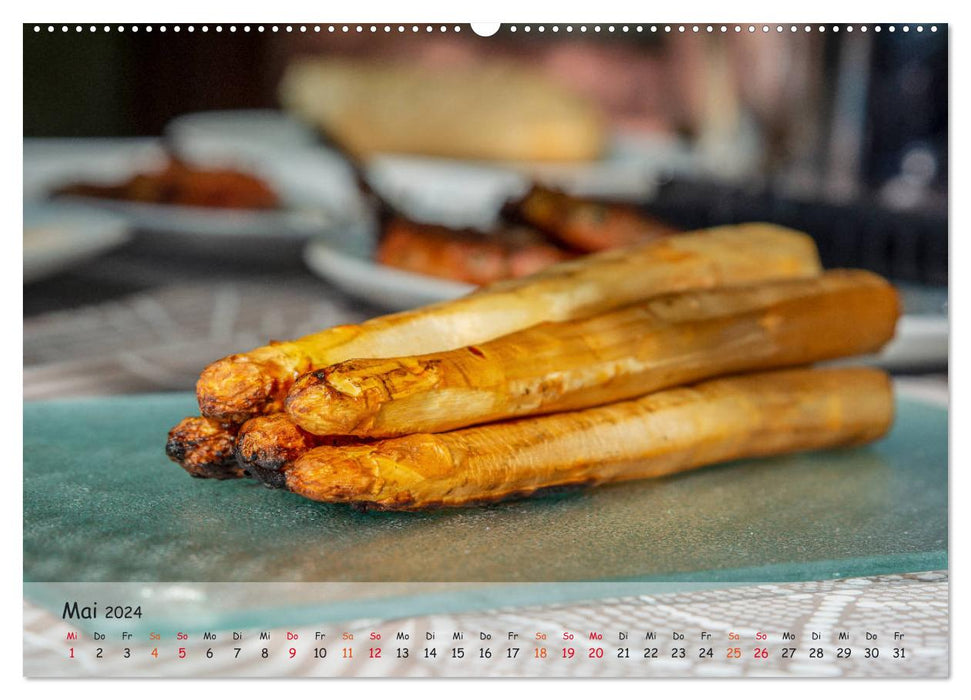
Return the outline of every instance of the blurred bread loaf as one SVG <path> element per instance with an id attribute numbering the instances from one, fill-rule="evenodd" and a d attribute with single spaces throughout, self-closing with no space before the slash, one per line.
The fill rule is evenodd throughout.
<path id="1" fill-rule="evenodd" d="M 601 116 L 593 104 L 530 69 L 510 64 L 435 68 L 326 59 L 303 59 L 288 66 L 280 86 L 280 99 L 285 108 L 337 139 L 342 145 L 361 158 L 376 153 L 411 153 L 454 158 L 523 161 L 582 161 L 598 158 L 604 148 L 605 134 Z"/>

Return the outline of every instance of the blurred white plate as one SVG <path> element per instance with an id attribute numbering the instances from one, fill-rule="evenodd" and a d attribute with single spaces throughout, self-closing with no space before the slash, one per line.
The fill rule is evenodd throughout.
<path id="1" fill-rule="evenodd" d="M 369 240 L 362 230 L 338 242 L 317 239 L 310 242 L 305 249 L 304 258 L 311 270 L 341 290 L 353 296 L 394 311 L 403 310 L 459 297 L 474 290 L 474 285 L 414 273 L 376 263 L 371 257 L 372 247 Z"/>
<path id="2" fill-rule="evenodd" d="M 949 323 L 946 316 L 915 315 L 903 315 L 898 322 L 895 337 L 878 355 L 867 359 L 872 364 L 889 369 L 915 369 L 923 367 L 946 368 L 948 363 Z"/>
<path id="3" fill-rule="evenodd" d="M 304 258 L 310 269 L 342 291 L 392 311 L 398 311 L 456 298 L 475 290 L 473 285 L 414 273 L 375 263 L 372 258 L 372 246 L 366 234 L 358 232 L 338 240 L 312 240 L 305 249 Z M 877 356 L 864 358 L 865 362 L 887 368 L 945 367 L 948 361 L 948 318 L 943 314 L 925 313 L 929 305 L 943 308 L 947 294 L 945 289 L 933 290 L 904 287 L 901 291 L 905 309 L 911 306 L 918 313 L 907 313 L 899 320 L 895 339 Z M 928 297 L 940 298 L 937 303 Z"/>
<path id="4" fill-rule="evenodd" d="M 124 218 L 133 229 L 156 232 L 208 236 L 268 237 L 304 239 L 319 233 L 338 222 L 323 211 L 315 210 L 290 210 L 268 211 L 225 209 L 135 202 L 87 197 L 60 197 L 57 201 L 113 213 Z"/>
<path id="5" fill-rule="evenodd" d="M 262 110 L 242 110 L 210 111 L 187 114 L 174 119 L 165 127 L 165 136 L 176 152 L 185 157 L 198 161 L 231 166 L 241 157 L 258 159 L 268 154 L 314 147 L 316 139 L 311 129 L 279 110 Z"/>
<path id="6" fill-rule="evenodd" d="M 34 281 L 92 258 L 125 242 L 130 236 L 124 220 L 116 216 L 72 207 L 52 206 L 25 206 L 23 242 L 23 279 L 25 283 Z"/>

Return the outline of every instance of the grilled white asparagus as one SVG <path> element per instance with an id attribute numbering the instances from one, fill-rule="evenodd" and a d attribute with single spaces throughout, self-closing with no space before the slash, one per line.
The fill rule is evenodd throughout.
<path id="1" fill-rule="evenodd" d="M 202 415 L 238 424 L 254 416 L 282 411 L 288 390 L 300 374 L 352 358 L 390 357 L 447 350 L 485 341 L 547 321 L 561 321 L 593 315 L 663 293 L 776 279 L 814 277 L 821 271 L 815 246 L 809 236 L 769 224 L 743 224 L 669 237 L 628 249 L 614 250 L 555 265 L 532 276 L 500 282 L 459 299 L 393 315 L 379 317 L 355 326 L 339 326 L 289 342 L 279 342 L 217 361 L 204 370 L 196 386 Z"/>
<path id="2" fill-rule="evenodd" d="M 879 370 L 864 368 L 787 370 L 717 379 L 692 386 L 666 390 L 635 400 L 590 409 L 487 425 L 441 434 L 419 434 L 352 446 L 315 448 L 298 459 L 285 473 L 287 488 L 313 500 L 352 503 L 375 508 L 409 510 L 443 506 L 458 506 L 532 493 L 540 488 L 572 484 L 592 484 L 662 476 L 728 460 L 866 443 L 881 437 L 892 424 L 893 400 L 889 377 Z"/>
<path id="3" fill-rule="evenodd" d="M 898 295 L 889 283 L 869 271 L 829 271 L 819 278 L 771 282 L 748 286 L 668 294 L 589 319 L 543 324 L 484 343 L 445 352 L 385 359 L 351 360 L 303 375 L 294 385 L 286 402 L 290 417 L 304 430 L 320 435 L 387 437 L 425 432 L 438 432 L 521 416 L 580 409 L 631 398 L 662 389 L 721 375 L 799 365 L 875 351 L 892 338 L 899 313 Z"/>

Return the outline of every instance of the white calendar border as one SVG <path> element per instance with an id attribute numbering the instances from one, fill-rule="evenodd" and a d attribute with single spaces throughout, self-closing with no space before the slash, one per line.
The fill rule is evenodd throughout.
<path id="1" fill-rule="evenodd" d="M 168 3 L 159 6 L 92 0 L 82 3 L 60 1 L 14 7 L 24 21 L 102 21 L 109 18 L 114 22 L 207 21 L 237 18 L 246 21 L 305 21 L 326 14 L 335 21 L 377 21 L 395 19 L 450 21 L 510 19 L 516 21 L 549 20 L 552 7 L 529 6 L 513 0 L 497 0 L 477 9 L 455 2 L 410 2 L 405 12 L 400 3 L 351 4 L 341 7 L 306 2 L 289 4 L 275 2 L 260 8 L 240 6 L 238 2 Z M 599 0 L 564 17 L 561 21 L 636 21 L 635 9 L 650 22 L 710 21 L 728 14 L 775 22 L 795 13 L 801 21 L 867 22 L 877 13 L 881 22 L 912 21 L 916 15 L 942 21 L 951 16 L 952 3 L 929 0 L 922 2 L 850 6 L 844 1 L 820 0 L 798 10 L 772 1 L 731 5 L 709 2 L 648 5 L 610 0 Z M 4 191 L 7 212 L 21 212 L 15 165 L 21 149 L 22 111 L 16 108 L 16 97 L 22 98 L 22 37 L 20 28 L 7 21 L 4 68 L 9 74 L 5 85 L 15 86 L 13 106 L 4 111 L 8 183 Z M 103 698 L 126 697 L 156 698 L 186 691 L 188 685 L 195 691 L 211 693 L 217 689 L 209 682 L 182 682 L 177 686 L 131 682 L 84 682 L 83 692 Z M 461 685 L 434 681 L 409 683 L 395 688 L 433 697 L 461 693 L 463 697 L 485 697 L 487 693 L 551 692 L 528 682 Z M 16 300 L 22 299 L 22 289 L 17 283 L 21 268 L 21 237 L 14 237 L 13 249 L 1 258 L 4 269 L 6 327 L 22 342 L 22 321 Z M 959 70 L 967 86 L 968 42 L 953 41 L 951 77 L 952 123 L 969 124 L 968 88 L 959 89 L 954 73 Z M 775 696 L 780 690 L 797 698 L 833 693 L 837 688 L 812 684 L 788 685 L 783 689 L 771 682 L 737 681 L 729 689 L 752 698 Z M 969 423 L 964 398 L 971 390 L 966 370 L 956 363 L 951 376 L 952 395 L 951 416 L 958 415 L 955 425 Z M 969 152 L 967 131 L 957 128 L 950 143 L 952 182 L 966 182 L 967 165 Z M 3 637 L 2 662 L 7 680 L 20 676 L 22 635 L 9 633 Z M 22 526 L 22 492 L 18 487 L 4 490 L 7 533 L 16 533 Z M 960 598 L 952 602 L 952 647 L 952 658 L 963 659 L 960 630 L 967 631 L 966 604 Z M 20 618 L 22 582 L 10 574 L 2 583 L 8 621 Z M 4 440 L 13 455 L 22 447 L 22 429 L 17 407 L 7 407 Z M 234 697 L 247 698 L 294 689 L 271 682 L 253 684 L 240 681 L 231 685 Z M 77 690 L 60 683 L 31 683 L 27 689 L 21 682 L 18 689 L 30 692 L 31 697 L 62 697 Z M 951 322 L 951 341 L 956 357 L 968 357 L 965 319 L 957 316 Z M 4 539 L 4 561 L 13 573 L 22 561 L 22 538 L 11 535 Z M 969 262 L 967 235 L 952 240 L 950 264 L 962 271 Z M 954 278 L 950 292 L 952 309 L 962 309 L 969 300 L 966 275 Z M 952 436 L 952 463 L 967 464 L 969 455 L 967 430 Z M 953 510 L 952 542 L 967 542 L 967 515 Z M 955 198 L 952 205 L 952 230 L 965 230 L 967 203 Z M 921 683 L 902 686 L 909 695 L 929 690 L 937 695 L 952 693 L 957 684 L 925 686 Z M 707 684 L 698 687 L 652 688 L 653 692 L 721 693 L 727 690 Z M 6 368 L 19 366 L 20 349 L 11 341 L 2 348 Z M 568 686 L 562 680 L 555 692 L 599 693 L 602 689 L 586 684 Z M 21 372 L 8 372 L 2 375 L 11 397 L 22 383 Z M 961 555 L 952 557 L 951 577 L 962 581 L 967 559 Z M 884 692 L 902 687 L 879 681 L 879 690 L 857 685 L 843 690 Z M 967 490 L 963 470 L 952 471 L 954 493 Z M 619 693 L 635 689 L 613 682 L 603 688 Z M 361 692 L 358 685 L 339 688 L 339 692 Z M 15 232 L 17 213 L 5 230 Z M 369 690 L 392 690 L 386 683 Z"/>

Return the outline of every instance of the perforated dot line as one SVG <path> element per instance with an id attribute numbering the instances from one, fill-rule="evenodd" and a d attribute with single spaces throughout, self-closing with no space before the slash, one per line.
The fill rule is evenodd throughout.
<path id="1" fill-rule="evenodd" d="M 760 33 L 767 34 L 773 32 L 780 34 L 785 32 L 794 33 L 801 31 L 807 33 L 815 31 L 822 33 L 828 31 L 836 33 L 843 31 L 850 33 L 857 31 L 865 33 L 869 31 L 881 32 L 885 28 L 892 33 L 899 29 L 904 32 L 915 31 L 922 32 L 926 29 L 932 32 L 938 32 L 938 25 L 785 25 L 779 24 L 725 25 L 711 24 L 669 25 L 582 25 L 510 25 L 505 29 L 514 33 L 520 31 L 528 33 L 532 31 L 544 32 L 548 29 L 554 32 L 565 31 L 569 33 L 577 32 L 612 33 L 618 32 L 625 33 L 696 33 Z"/>
<path id="2" fill-rule="evenodd" d="M 200 31 L 204 33 L 211 31 L 218 33 L 228 32 L 287 33 L 374 33 L 382 32 L 390 33 L 395 31 L 399 33 L 424 31 L 428 33 L 435 32 L 443 33 L 450 32 L 458 33 L 465 30 L 458 25 L 313 25 L 189 25 L 91 25 L 87 27 L 89 33 L 102 32 L 107 33 L 114 32 L 123 33 L 127 31 L 135 33 L 141 31 L 149 33 L 156 31 L 163 33 L 169 31 L 177 33 L 184 31 L 191 32 Z M 80 33 L 86 28 L 80 25 L 34 25 L 33 29 L 35 33 L 47 32 L 52 33 L 59 31 L 65 33 L 72 31 Z"/>
<path id="3" fill-rule="evenodd" d="M 527 25 L 506 25 L 506 30 L 512 33 L 550 32 L 581 33 L 694 33 L 746 33 L 755 34 L 811 32 L 879 32 L 883 31 L 908 33 L 912 30 L 921 33 L 927 30 L 933 33 L 938 31 L 938 25 L 815 25 L 749 24 L 720 25 L 702 24 L 680 25 Z M 88 32 L 146 32 L 207 32 L 308 33 L 420 33 L 459 33 L 464 30 L 460 25 L 374 24 L 333 24 L 325 25 L 287 24 L 280 25 L 87 25 Z M 85 25 L 33 25 L 34 33 L 84 32 Z"/>

